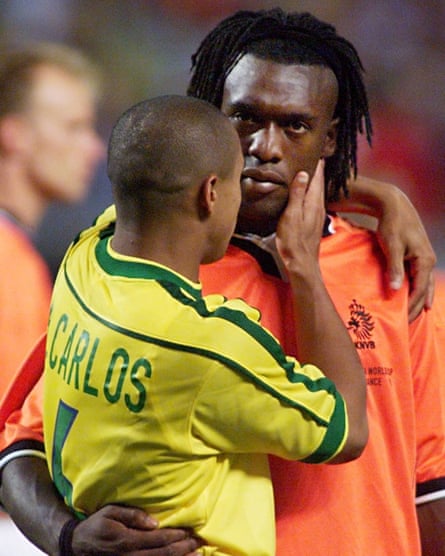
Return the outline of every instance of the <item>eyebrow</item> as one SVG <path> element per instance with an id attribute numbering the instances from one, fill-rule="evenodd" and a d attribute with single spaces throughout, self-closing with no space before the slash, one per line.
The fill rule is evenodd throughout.
<path id="1" fill-rule="evenodd" d="M 258 107 L 258 103 L 254 102 L 237 101 L 228 105 L 231 112 L 240 111 L 251 113 L 252 115 L 264 118 L 264 113 L 267 112 L 260 107 Z M 302 111 L 300 112 L 293 112 L 281 115 L 276 116 L 272 118 L 281 123 L 281 124 L 296 121 L 302 121 L 311 122 L 315 120 L 316 116 L 307 112 Z"/>

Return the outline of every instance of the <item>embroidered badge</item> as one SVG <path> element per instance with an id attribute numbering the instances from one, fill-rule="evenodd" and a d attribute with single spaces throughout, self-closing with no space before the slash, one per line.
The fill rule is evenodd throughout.
<path id="1" fill-rule="evenodd" d="M 355 345 L 357 349 L 375 349 L 375 343 L 372 339 L 372 334 L 375 325 L 371 315 L 365 308 L 365 307 L 353 299 L 352 303 L 349 305 L 350 317 L 347 323 L 347 329 L 351 331 L 356 338 Z"/>

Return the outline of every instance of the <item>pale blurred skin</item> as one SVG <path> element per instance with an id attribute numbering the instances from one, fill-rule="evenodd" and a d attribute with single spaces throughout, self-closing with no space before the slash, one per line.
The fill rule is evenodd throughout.
<path id="1" fill-rule="evenodd" d="M 32 230 L 38 227 L 50 203 L 57 201 L 70 204 L 80 201 L 86 197 L 97 165 L 105 155 L 105 147 L 95 128 L 97 92 L 95 82 L 89 77 L 74 73 L 50 63 L 41 63 L 32 70 L 31 86 L 27 88 L 27 94 L 23 103 L 0 118 L 0 207 L 14 217 L 22 227 Z M 21 554 L 26 550 L 30 550 L 10 522 L 2 518 L 2 534 L 6 543 L 18 543 L 11 553 Z M 36 312 L 37 308 L 27 306 L 25 299 L 16 299 L 16 313 Z M 17 356 L 25 357 L 28 347 L 24 340 L 22 352 L 17 346 Z M 32 283 L 33 295 L 40 296 L 40 285 Z M 31 333 L 28 329 L 18 336 L 27 340 Z M 12 260 L 7 270 L 15 275 L 16 269 Z M 9 371 L 4 365 L 2 371 L 6 376 Z M 41 331 L 35 330 L 37 338 Z M 47 311 L 41 318 L 47 317 Z M 16 329 L 21 326 L 19 320 Z"/>
<path id="2" fill-rule="evenodd" d="M 84 80 L 56 66 L 42 65 L 34 69 L 34 80 L 28 106 L 21 113 L 6 115 L 0 123 L 1 154 L 0 159 L 0 205 L 7 209 L 22 223 L 32 228 L 38 225 L 49 203 L 56 201 L 71 203 L 77 202 L 85 198 L 98 163 L 105 156 L 105 147 L 95 128 L 96 108 L 96 94 L 94 88 Z"/>
<path id="3" fill-rule="evenodd" d="M 33 92 L 29 111 L 26 116 L 29 123 L 30 145 L 28 167 L 30 176 L 39 187 L 42 194 L 50 198 L 68 202 L 77 201 L 85 197 L 97 163 L 104 154 L 104 145 L 95 130 L 95 102 L 93 91 L 78 79 L 55 68 L 43 67 L 36 70 L 36 86 Z"/>

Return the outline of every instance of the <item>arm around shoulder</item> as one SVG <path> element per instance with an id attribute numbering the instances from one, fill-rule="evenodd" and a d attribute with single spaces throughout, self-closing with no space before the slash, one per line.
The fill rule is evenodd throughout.
<path id="1" fill-rule="evenodd" d="M 425 503 L 417 506 L 417 513 L 421 537 L 422 549 L 422 556 L 445 556 L 445 497 L 437 500 Z"/>
<path id="2" fill-rule="evenodd" d="M 435 253 L 419 215 L 417 211 L 405 193 L 394 185 L 358 175 L 356 180 L 351 180 L 348 184 L 349 196 L 329 205 L 329 209 L 340 212 L 353 212 L 365 214 L 378 218 L 377 233 L 381 247 L 387 261 L 387 271 L 389 284 L 392 289 L 399 289 L 402 284 L 406 265 L 410 284 L 409 317 L 412 322 L 424 308 L 431 309 L 434 292 L 434 284 L 433 269 L 436 263 Z"/>
<path id="3" fill-rule="evenodd" d="M 58 495 L 51 480 L 45 460 L 37 457 L 28 456 L 15 458 L 6 465 L 2 473 L 1 498 L 3 505 L 17 526 L 25 535 L 32 542 L 47 554 L 58 556 L 58 543 L 60 532 L 65 522 L 73 518 L 73 516 Z"/>
<path id="4" fill-rule="evenodd" d="M 177 529 L 158 529 L 158 523 L 140 509 L 109 505 L 79 523 L 74 530 L 71 549 L 74 556 L 102 556 L 120 554 L 124 556 L 144 550 L 144 554 L 160 556 L 191 556 L 202 543 L 187 530 Z M 58 494 L 51 480 L 45 460 L 34 457 L 20 457 L 9 462 L 4 468 L 0 493 L 4 506 L 17 526 L 32 543 L 51 556 L 61 556 L 59 548 L 59 540 L 62 529 L 67 522 L 75 519 Z"/>

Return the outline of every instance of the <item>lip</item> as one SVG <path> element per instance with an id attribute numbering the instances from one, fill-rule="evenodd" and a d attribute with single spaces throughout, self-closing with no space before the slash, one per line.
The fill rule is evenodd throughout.
<path id="1" fill-rule="evenodd" d="M 255 181 L 262 182 L 267 182 L 282 186 L 285 185 L 285 181 L 283 180 L 282 176 L 275 172 L 270 170 L 263 170 L 252 168 L 245 168 L 241 177 L 245 178 L 249 178 Z"/>
<path id="2" fill-rule="evenodd" d="M 248 168 L 243 171 L 242 178 L 243 183 L 247 184 L 259 191 L 266 193 L 274 190 L 280 187 L 286 187 L 286 183 L 278 173 L 270 170 L 261 170 L 253 168 Z"/>

